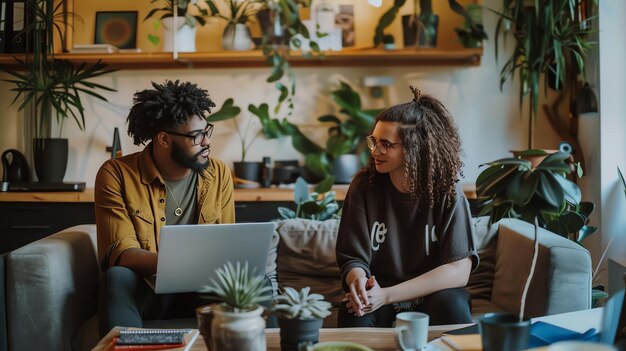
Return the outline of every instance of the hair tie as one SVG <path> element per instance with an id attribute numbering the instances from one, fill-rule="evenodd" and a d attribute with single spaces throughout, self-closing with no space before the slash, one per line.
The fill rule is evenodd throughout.
<path id="1" fill-rule="evenodd" d="M 421 91 L 413 86 L 410 86 L 410 89 L 414 95 L 414 97 L 413 101 L 417 103 L 419 102 L 421 95 Z"/>

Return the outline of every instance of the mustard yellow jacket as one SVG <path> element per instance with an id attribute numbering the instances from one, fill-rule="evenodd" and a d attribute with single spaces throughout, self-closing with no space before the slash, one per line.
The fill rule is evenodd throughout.
<path id="1" fill-rule="evenodd" d="M 166 189 L 162 178 L 154 164 L 151 151 L 153 146 L 149 144 L 143 151 L 105 162 L 97 173 L 95 184 L 95 208 L 99 261 L 103 270 L 115 265 L 121 253 L 128 248 L 139 248 L 157 253 L 160 237 L 160 230 L 165 224 L 165 207 Z M 235 222 L 233 181 L 229 168 L 220 160 L 210 158 L 208 168 L 199 174 L 197 188 L 197 207 L 199 215 L 198 223 L 231 223 Z"/>

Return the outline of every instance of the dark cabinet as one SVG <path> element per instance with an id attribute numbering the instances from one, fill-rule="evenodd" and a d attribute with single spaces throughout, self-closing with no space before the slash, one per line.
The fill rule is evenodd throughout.
<path id="1" fill-rule="evenodd" d="M 95 223 L 94 204 L 90 202 L 0 202 L 0 253 L 7 252 L 71 226 L 82 224 Z"/>

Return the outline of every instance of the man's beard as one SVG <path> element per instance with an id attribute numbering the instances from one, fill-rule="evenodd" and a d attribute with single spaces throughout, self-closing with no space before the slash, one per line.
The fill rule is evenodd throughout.
<path id="1" fill-rule="evenodd" d="M 174 161 L 181 166 L 192 170 L 197 172 L 202 171 L 207 169 L 208 165 L 208 160 L 203 163 L 197 160 L 198 158 L 204 151 L 209 150 L 210 152 L 210 146 L 205 147 L 195 154 L 190 156 L 184 152 L 184 150 L 175 142 L 173 142 L 171 152 L 171 156 Z"/>

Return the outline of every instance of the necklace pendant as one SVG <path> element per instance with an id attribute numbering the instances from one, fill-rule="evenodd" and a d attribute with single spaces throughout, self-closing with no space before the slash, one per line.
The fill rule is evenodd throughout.
<path id="1" fill-rule="evenodd" d="M 179 207 L 177 207 L 174 212 L 174 214 L 178 217 L 179 217 L 183 214 L 183 210 Z"/>

